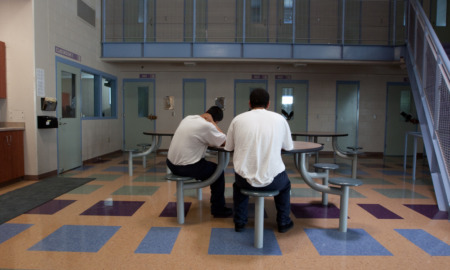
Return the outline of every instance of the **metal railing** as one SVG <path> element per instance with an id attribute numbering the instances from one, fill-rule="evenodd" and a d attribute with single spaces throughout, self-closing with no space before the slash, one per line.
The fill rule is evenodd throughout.
<path id="1" fill-rule="evenodd" d="M 450 184 L 449 180 L 450 164 L 450 81 L 449 77 L 450 65 L 449 59 L 420 4 L 417 0 L 410 0 L 408 4 L 407 13 L 407 59 L 408 71 L 419 118 L 422 133 L 429 163 L 438 206 L 441 211 L 448 211 L 450 207 Z"/>

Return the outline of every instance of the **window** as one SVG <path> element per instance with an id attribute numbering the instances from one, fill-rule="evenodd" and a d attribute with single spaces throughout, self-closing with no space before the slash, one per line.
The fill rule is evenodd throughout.
<path id="1" fill-rule="evenodd" d="M 293 22 L 293 0 L 284 0 L 284 24 L 292 24 Z"/>
<path id="2" fill-rule="evenodd" d="M 261 0 L 251 0 L 251 19 L 252 23 L 261 23 L 262 21 L 262 16 L 261 14 L 262 10 L 261 5 Z"/>
<path id="3" fill-rule="evenodd" d="M 82 118 L 107 118 L 116 117 L 116 84 L 114 79 L 109 78 L 96 74 L 83 71 L 81 73 L 82 110 Z"/>

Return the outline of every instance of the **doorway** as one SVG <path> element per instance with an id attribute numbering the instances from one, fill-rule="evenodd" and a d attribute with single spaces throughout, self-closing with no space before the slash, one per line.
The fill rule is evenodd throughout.
<path id="1" fill-rule="evenodd" d="M 288 123 L 292 132 L 300 132 L 307 131 L 308 107 L 308 81 L 302 81 L 276 80 L 276 94 L 275 92 L 276 99 L 275 108 L 275 112 L 279 113 L 284 116 Z"/>
<path id="2" fill-rule="evenodd" d="M 81 69 L 59 62 L 57 62 L 57 104 L 61 104 L 57 108 L 58 121 L 59 125 L 57 130 L 58 162 L 57 174 L 82 166 L 81 118 L 81 106 L 80 87 Z"/>
<path id="3" fill-rule="evenodd" d="M 349 136 L 341 137 L 337 137 L 338 145 L 342 148 L 353 147 L 358 147 L 358 132 L 359 110 L 359 82 L 351 81 L 337 81 L 336 108 L 336 133 L 347 133 Z"/>
<path id="4" fill-rule="evenodd" d="M 143 132 L 148 131 L 154 131 L 156 123 L 152 118 L 155 114 L 155 94 L 154 79 L 147 79 L 143 80 L 139 79 L 136 80 L 131 79 L 127 80 L 124 80 L 123 84 L 124 116 L 124 144 L 123 142 L 124 149 L 134 149 L 138 144 L 143 143 L 150 142 L 151 138 L 147 135 L 144 135 Z"/>
<path id="5" fill-rule="evenodd" d="M 404 155 L 404 147 L 405 133 L 409 131 L 417 131 L 418 127 L 418 122 L 416 122 L 417 116 L 416 110 L 411 90 L 410 83 L 387 83 L 387 90 L 386 123 L 385 145 L 384 154 L 386 156 L 400 156 Z M 411 138 L 408 142 L 408 155 L 412 155 L 412 148 L 413 141 Z"/>
<path id="6" fill-rule="evenodd" d="M 249 110 L 249 99 L 251 91 L 257 88 L 262 88 L 267 90 L 267 80 L 235 80 L 234 106 L 234 116 Z"/>
<path id="7" fill-rule="evenodd" d="M 206 81 L 203 79 L 183 79 L 183 118 L 189 115 L 198 115 L 203 114 L 206 110 Z"/>

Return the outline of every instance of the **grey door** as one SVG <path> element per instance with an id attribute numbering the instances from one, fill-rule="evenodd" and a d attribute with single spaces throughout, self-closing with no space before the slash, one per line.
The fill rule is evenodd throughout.
<path id="1" fill-rule="evenodd" d="M 339 147 L 345 150 L 349 147 L 353 147 L 358 146 L 358 129 L 359 107 L 359 82 L 345 81 L 338 81 L 337 84 L 336 109 L 336 132 L 341 133 L 346 133 L 349 135 L 345 137 L 338 137 L 338 143 Z"/>

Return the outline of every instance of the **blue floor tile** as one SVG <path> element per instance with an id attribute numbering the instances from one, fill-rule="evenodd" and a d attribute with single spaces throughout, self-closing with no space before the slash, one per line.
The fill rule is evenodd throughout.
<path id="1" fill-rule="evenodd" d="M 78 252 L 98 252 L 109 239 L 119 230 L 120 226 L 101 226 L 79 225 L 64 225 L 29 249 L 33 251 L 55 251 Z"/>
<path id="2" fill-rule="evenodd" d="M 449 245 L 433 236 L 421 229 L 395 229 L 397 232 L 427 253 L 432 256 L 450 256 L 450 245 Z"/>
<path id="3" fill-rule="evenodd" d="M 5 223 L 0 225 L 0 244 L 4 242 L 22 232 L 32 226 L 34 225 L 32 224 L 21 224 L 9 223 Z"/>
<path id="4" fill-rule="evenodd" d="M 140 244 L 135 253 L 158 254 L 170 254 L 177 238 L 179 233 L 180 229 L 179 227 L 152 227 L 149 231 L 146 236 Z"/>
<path id="5" fill-rule="evenodd" d="M 208 254 L 213 255 L 276 255 L 280 256 L 282 254 L 274 233 L 272 230 L 264 230 L 263 244 L 263 248 L 259 249 L 254 247 L 254 229 L 250 228 L 246 228 L 243 232 L 235 232 L 234 229 L 228 228 L 212 228 L 209 247 Z"/>
<path id="6" fill-rule="evenodd" d="M 346 233 L 340 231 L 336 229 L 304 229 L 307 235 L 321 256 L 392 256 L 392 254 L 367 233 L 362 229 L 348 229 Z"/>
<path id="7" fill-rule="evenodd" d="M 111 166 L 107 168 L 102 171 L 109 172 L 119 172 L 128 173 L 128 167 L 126 166 Z M 133 167 L 133 171 L 135 168 L 136 167 Z"/>

